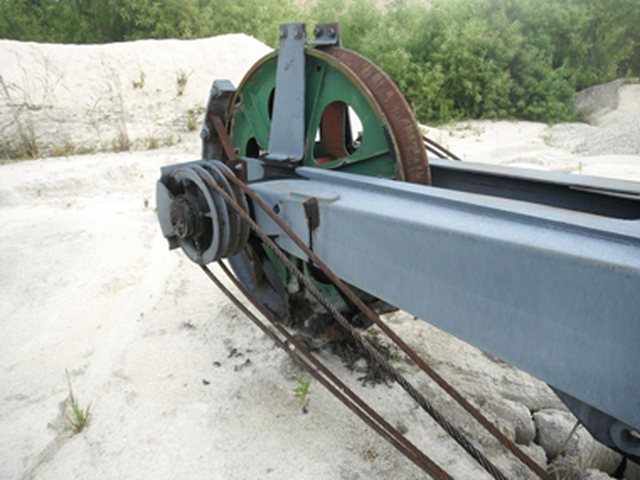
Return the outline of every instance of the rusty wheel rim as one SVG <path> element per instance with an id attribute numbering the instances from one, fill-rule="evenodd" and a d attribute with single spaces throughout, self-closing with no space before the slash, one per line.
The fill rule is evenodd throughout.
<path id="1" fill-rule="evenodd" d="M 353 72 L 355 76 L 371 93 L 379 105 L 389 125 L 399 153 L 398 161 L 401 169 L 397 178 L 413 183 L 430 184 L 430 172 L 427 155 L 422 137 L 413 114 L 406 100 L 393 81 L 376 65 L 364 57 L 352 51 L 337 47 L 332 47 L 324 51 L 329 55 L 337 60 Z"/>

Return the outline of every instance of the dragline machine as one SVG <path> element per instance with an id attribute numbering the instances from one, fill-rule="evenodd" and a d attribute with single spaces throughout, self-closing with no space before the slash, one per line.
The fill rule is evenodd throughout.
<path id="1" fill-rule="evenodd" d="M 180 247 L 189 258 L 202 266 L 225 258 L 240 284 L 263 312 L 306 332 L 306 336 L 324 335 L 337 314 L 353 326 L 369 325 L 371 312 L 398 307 L 546 381 L 595 438 L 638 462 L 640 454 L 640 184 L 584 176 L 465 163 L 452 158 L 445 149 L 425 148 L 425 141 L 404 98 L 387 76 L 367 59 L 341 47 L 339 24 L 319 24 L 308 41 L 304 23 L 280 26 L 280 48 L 254 64 L 237 89 L 227 80 L 214 81 L 205 117 L 202 159 L 163 168 L 157 186 L 157 209 L 162 231 L 172 248 Z"/>

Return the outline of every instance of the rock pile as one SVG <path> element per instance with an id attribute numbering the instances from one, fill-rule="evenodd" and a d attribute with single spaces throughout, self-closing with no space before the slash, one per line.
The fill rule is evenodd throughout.
<path id="1" fill-rule="evenodd" d="M 508 437 L 539 464 L 550 470 L 556 479 L 604 479 L 615 473 L 622 473 L 627 480 L 640 480 L 640 467 L 630 462 L 625 466 L 621 455 L 597 442 L 584 427 L 579 427 L 573 432 L 577 420 L 557 397 L 549 386 L 526 373 L 421 321 L 417 320 L 402 311 L 387 316 L 387 321 L 401 337 L 410 341 L 410 345 L 446 379 L 485 414 Z M 459 409 L 450 409 L 448 397 L 439 389 L 427 382 L 424 386 L 436 405 L 446 409 L 455 424 L 460 426 L 478 444 L 495 455 L 492 459 L 511 478 L 531 478 L 532 473 L 509 454 L 498 454 L 502 449 L 489 434 Z"/>
<path id="2" fill-rule="evenodd" d="M 546 134 L 553 146 L 569 149 L 580 156 L 609 155 L 640 155 L 640 82 L 621 79 L 609 83 L 589 88 L 579 93 L 576 102 L 576 108 L 585 115 L 590 124 L 561 124 L 553 126 Z"/>

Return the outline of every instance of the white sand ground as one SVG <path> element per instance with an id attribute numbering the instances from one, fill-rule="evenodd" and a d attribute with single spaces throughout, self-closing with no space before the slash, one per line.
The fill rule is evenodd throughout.
<path id="1" fill-rule="evenodd" d="M 420 472 L 313 382 L 309 413 L 304 415 L 292 391 L 301 371 L 228 302 L 181 253 L 168 251 L 154 213 L 154 189 L 160 166 L 199 158 L 198 134 L 187 128 L 188 110 L 205 104 L 212 79 L 229 77 L 237 84 L 245 70 L 269 49 L 246 36 L 235 36 L 189 42 L 139 42 L 123 45 L 72 47 L 0 42 L 0 72 L 12 98 L 0 97 L 0 126 L 6 141 L 18 124 L 31 125 L 43 153 L 64 145 L 105 148 L 123 131 L 141 149 L 150 138 L 175 145 L 161 149 L 52 158 L 0 165 L 0 401 L 0 479 L 406 479 L 423 478 Z M 640 111 L 633 108 L 640 95 L 622 103 L 627 112 L 620 121 L 601 127 L 566 125 L 552 127 L 526 122 L 471 122 L 431 131 L 433 137 L 468 160 L 640 180 L 640 155 L 613 151 L 595 156 L 578 148 L 596 134 L 611 135 L 624 130 L 624 122 Z M 387 321 L 441 373 L 492 417 L 542 464 L 547 461 L 544 450 L 532 440 L 536 433 L 530 412 L 558 412 L 564 409 L 545 384 L 400 312 Z M 408 427 L 408 434 L 457 479 L 489 478 L 441 430 L 394 387 L 361 387 L 356 373 L 347 371 L 335 357 L 323 352 L 323 358 L 389 418 Z M 488 452 L 488 456 L 514 478 L 530 478 L 529 472 L 508 456 L 408 364 L 407 375 Z M 597 447 L 582 430 L 575 444 L 575 462 L 589 478 L 609 478 L 592 467 L 613 472 L 620 459 Z M 64 428 L 69 398 L 66 371 L 81 406 L 92 405 L 88 427 L 76 436 Z M 190 74 L 183 95 L 176 94 L 179 71 Z M 626 478 L 640 478 L 639 469 L 630 469 Z M 145 71 L 144 88 L 132 86 Z M 623 108 L 611 103 L 606 115 Z M 633 146 L 633 135 L 622 142 Z"/>

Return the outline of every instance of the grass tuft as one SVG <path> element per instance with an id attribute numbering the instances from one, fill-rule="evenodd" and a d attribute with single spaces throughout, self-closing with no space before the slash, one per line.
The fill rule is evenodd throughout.
<path id="1" fill-rule="evenodd" d="M 184 93 L 188 80 L 188 79 L 191 74 L 191 73 L 187 74 L 187 73 L 181 70 L 177 72 L 176 76 L 177 92 L 177 96 L 182 96 Z"/>
<path id="2" fill-rule="evenodd" d="M 295 397 L 299 399 L 300 403 L 303 413 L 308 413 L 308 408 L 310 400 L 309 396 L 311 391 L 309 389 L 310 385 L 310 381 L 304 381 L 301 377 L 297 377 L 296 380 L 298 382 L 298 386 L 295 388 L 293 390 Z"/>
<path id="3" fill-rule="evenodd" d="M 68 423 L 67 429 L 79 434 L 88 424 L 90 417 L 90 411 L 91 403 L 84 409 L 81 408 L 78 401 L 73 392 L 71 385 L 69 374 L 67 369 L 66 374 L 69 391 L 69 406 L 71 410 L 66 416 L 66 419 Z"/>

